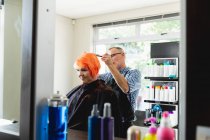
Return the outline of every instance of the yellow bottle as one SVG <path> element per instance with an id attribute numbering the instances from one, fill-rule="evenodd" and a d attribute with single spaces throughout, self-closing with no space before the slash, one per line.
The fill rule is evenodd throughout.
<path id="1" fill-rule="evenodd" d="M 143 140 L 157 140 L 156 131 L 157 133 L 157 127 L 155 125 L 156 119 L 153 117 L 150 118 L 151 124 L 151 126 L 149 128 L 148 134 L 147 132 L 146 135 L 145 135 Z"/>

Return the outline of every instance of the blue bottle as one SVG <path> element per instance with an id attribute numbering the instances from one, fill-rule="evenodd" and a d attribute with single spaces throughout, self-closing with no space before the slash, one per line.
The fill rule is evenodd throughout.
<path id="1" fill-rule="evenodd" d="M 68 102 L 68 98 L 67 100 L 66 96 L 62 96 L 63 95 L 59 94 L 60 93 L 56 94 L 49 99 L 48 100 L 49 113 L 48 131 L 48 140 L 67 140 L 67 129 L 68 111 L 68 106 L 67 108 Z"/>
<path id="2" fill-rule="evenodd" d="M 101 132 L 102 130 L 101 134 L 102 132 L 101 136 L 101 140 L 114 140 L 114 119 L 111 115 L 111 104 L 109 103 L 105 103 L 104 105 L 103 116 L 102 121 Z"/>
<path id="3" fill-rule="evenodd" d="M 94 103 L 93 108 L 91 112 L 91 116 L 88 117 L 88 140 L 100 140 L 101 134 L 101 117 L 99 115 L 98 107 L 96 103 L 95 105 Z"/>

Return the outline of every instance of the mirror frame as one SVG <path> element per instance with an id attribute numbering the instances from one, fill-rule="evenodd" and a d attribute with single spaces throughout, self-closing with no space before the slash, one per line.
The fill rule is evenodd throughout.
<path id="1" fill-rule="evenodd" d="M 35 86 L 35 67 L 36 37 L 36 15 L 37 11 L 36 4 L 36 0 L 23 0 L 22 3 L 22 39 L 22 69 L 21 90 L 21 100 L 20 111 L 21 109 L 20 116 L 20 127 L 19 131 L 20 135 L 19 135 L 21 140 L 26 140 L 33 139 L 34 123 L 34 104 L 35 90 L 34 92 Z"/>
<path id="2" fill-rule="evenodd" d="M 37 16 L 39 11 L 37 1 L 39 1 L 39 3 L 43 3 L 43 0 L 22 0 L 22 13 L 23 17 L 22 24 L 22 65 L 21 96 L 20 129 L 19 133 L 20 133 L 19 137 L 13 135 L 0 132 L 0 139 L 9 140 L 33 140 L 37 132 L 36 131 L 37 127 L 35 124 L 37 119 L 40 115 L 37 110 L 39 106 L 38 107 L 38 102 L 42 99 L 37 97 L 44 97 L 43 92 L 38 93 L 35 79 L 37 79 L 36 68 L 36 62 L 37 64 L 36 57 L 36 49 L 38 35 L 36 35 L 37 29 Z M 179 120 L 180 130 L 179 129 L 180 136 L 179 134 L 179 139 L 185 139 L 185 119 L 186 115 L 184 110 L 186 107 L 184 103 L 182 105 L 180 104 L 181 108 L 182 108 L 179 114 L 182 114 L 184 118 Z M 185 40 L 186 38 L 185 25 L 186 21 L 185 17 L 187 16 L 186 11 L 185 12 L 187 3 L 186 0 L 181 0 L 182 7 L 181 11 L 182 15 L 182 20 L 184 20 L 182 30 L 185 30 L 182 34 L 184 41 L 182 42 L 183 48 L 185 48 L 186 44 Z M 185 68 L 186 57 L 181 63 L 181 71 L 185 71 L 179 74 L 183 76 L 181 76 L 181 83 L 184 83 L 180 90 L 185 89 L 186 81 L 184 77 L 186 76 L 186 66 Z M 50 0 L 44 0 L 45 4 L 41 7 L 48 5 L 52 5 L 50 4 L 54 2 Z M 182 58 L 185 54 L 187 50 L 183 49 L 181 56 Z M 53 94 L 48 91 L 46 96 Z M 184 98 L 186 95 L 185 90 L 183 92 Z M 184 102 L 186 98 L 181 100 Z M 42 15 L 45 16 L 47 15 Z M 42 21 L 43 23 L 43 18 Z"/>
<path id="3" fill-rule="evenodd" d="M 35 96 L 34 88 L 34 84 L 35 70 L 34 72 L 35 64 L 35 44 L 36 38 L 35 34 L 36 28 L 35 23 L 36 25 L 36 4 L 35 0 L 22 0 L 22 63 L 21 84 L 21 91 L 20 112 L 20 121 L 19 136 L 16 136 L 8 133 L 4 133 L 0 132 L 0 139 L 9 140 L 20 140 L 18 139 L 25 140 L 31 140 L 33 139 L 34 117 L 34 94 Z"/>

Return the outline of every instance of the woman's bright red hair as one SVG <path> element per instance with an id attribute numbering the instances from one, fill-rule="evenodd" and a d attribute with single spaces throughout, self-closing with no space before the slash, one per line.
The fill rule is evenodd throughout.
<path id="1" fill-rule="evenodd" d="M 101 67 L 100 64 L 100 63 L 97 57 L 94 53 L 84 53 L 79 57 L 78 57 L 75 63 L 77 66 L 87 68 L 89 70 L 90 74 L 92 77 L 96 77 L 98 75 L 100 67 Z"/>

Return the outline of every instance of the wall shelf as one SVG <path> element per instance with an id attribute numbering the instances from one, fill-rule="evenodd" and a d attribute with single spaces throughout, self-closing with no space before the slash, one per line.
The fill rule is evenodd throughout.
<path id="1" fill-rule="evenodd" d="M 178 81 L 179 78 L 177 77 L 145 77 L 145 79 L 153 80 L 158 81 Z"/>
<path id="2" fill-rule="evenodd" d="M 163 104 L 174 105 L 178 105 L 178 101 L 173 102 L 163 101 L 149 100 L 144 100 L 144 102 L 151 103 Z"/>

